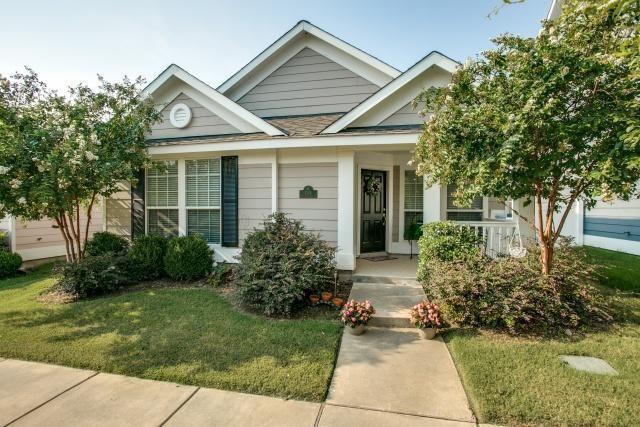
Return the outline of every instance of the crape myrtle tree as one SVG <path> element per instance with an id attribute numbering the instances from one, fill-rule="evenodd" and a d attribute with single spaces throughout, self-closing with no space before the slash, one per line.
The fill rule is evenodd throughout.
<path id="1" fill-rule="evenodd" d="M 92 210 L 101 197 L 108 197 L 116 191 L 119 181 L 135 182 L 136 173 L 149 163 L 144 137 L 160 116 L 149 99 L 139 98 L 139 89 L 143 82 L 140 78 L 130 82 L 126 77 L 122 82 L 110 83 L 99 77 L 99 87 L 95 90 L 83 84 L 70 88 L 67 95 L 61 95 L 47 88 L 34 72 L 28 69 L 24 74 L 16 74 L 8 78 L 0 78 L 0 215 L 10 215 L 28 220 L 52 219 L 64 238 L 67 261 L 77 261 L 84 257 L 92 216 Z"/>
<path id="2" fill-rule="evenodd" d="M 534 38 L 504 35 L 494 40 L 495 48 L 460 66 L 448 87 L 427 89 L 417 100 L 425 103 L 423 113 L 428 116 L 415 153 L 418 173 L 425 176 L 427 184 L 457 184 L 457 202 L 468 205 L 475 196 L 489 195 L 505 199 L 524 199 L 535 202 L 535 228 L 541 255 L 541 270 L 546 274 L 552 269 L 554 247 L 569 213 L 576 202 L 582 200 L 587 208 L 593 206 L 597 200 L 628 199 L 636 194 L 640 175 L 639 109 L 640 83 L 638 69 L 640 0 L 583 1 L 567 0 L 559 20 L 543 22 L 542 31 Z"/>

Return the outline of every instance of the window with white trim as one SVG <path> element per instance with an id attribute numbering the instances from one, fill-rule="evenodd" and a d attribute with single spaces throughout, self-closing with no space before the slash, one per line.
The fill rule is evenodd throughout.
<path id="1" fill-rule="evenodd" d="M 423 224 L 423 202 L 424 186 L 422 177 L 416 175 L 415 170 L 404 170 L 404 227 L 406 231 L 410 227 L 412 223 Z"/>
<path id="2" fill-rule="evenodd" d="M 166 237 L 178 236 L 178 219 L 179 215 L 178 200 L 178 166 L 177 161 L 173 160 L 166 161 L 154 162 L 152 166 L 147 170 L 146 179 L 146 200 L 145 204 L 147 216 L 147 233 L 162 235 Z"/>
<path id="3" fill-rule="evenodd" d="M 482 221 L 484 211 L 483 208 L 483 197 L 478 197 L 473 200 L 470 207 L 461 207 L 455 204 L 455 193 L 458 188 L 454 185 L 447 185 L 447 212 L 446 210 L 447 220 L 458 221 Z"/>
<path id="4" fill-rule="evenodd" d="M 220 158 L 187 160 L 185 164 L 186 222 L 188 235 L 201 235 L 209 243 L 221 243 L 221 214 L 220 210 L 221 200 L 221 187 Z"/>

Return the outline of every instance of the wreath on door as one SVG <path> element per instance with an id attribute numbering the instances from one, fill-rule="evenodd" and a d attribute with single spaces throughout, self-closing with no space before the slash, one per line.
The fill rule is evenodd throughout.
<path id="1" fill-rule="evenodd" d="M 365 184 L 365 191 L 368 195 L 373 196 L 377 195 L 378 194 L 382 191 L 382 183 L 381 179 L 370 177 L 372 178 L 368 178 Z"/>

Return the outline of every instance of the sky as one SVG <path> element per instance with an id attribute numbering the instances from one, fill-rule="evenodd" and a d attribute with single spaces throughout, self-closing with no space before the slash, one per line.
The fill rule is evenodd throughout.
<path id="1" fill-rule="evenodd" d="M 61 90 L 81 82 L 95 86 L 97 73 L 110 80 L 119 80 L 125 75 L 131 77 L 144 76 L 149 82 L 173 62 L 216 88 L 299 21 L 304 19 L 403 71 L 434 49 L 461 62 L 491 47 L 491 38 L 506 32 L 526 36 L 535 36 L 552 0 L 529 0 L 500 8 L 498 13 L 488 17 L 503 0 L 216 0 L 209 1 L 163 0 L 50 1 L 22 0 L 3 3 L 0 30 L 0 75 L 9 75 L 29 65 L 50 87 Z"/>

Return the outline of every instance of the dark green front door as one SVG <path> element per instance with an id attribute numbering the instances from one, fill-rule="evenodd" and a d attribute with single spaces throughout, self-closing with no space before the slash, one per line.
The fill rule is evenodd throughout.
<path id="1" fill-rule="evenodd" d="M 360 249 L 361 253 L 372 252 L 380 252 L 385 251 L 386 221 L 386 172 L 382 171 L 368 170 L 362 170 L 361 175 L 361 240 L 361 245 Z"/>

